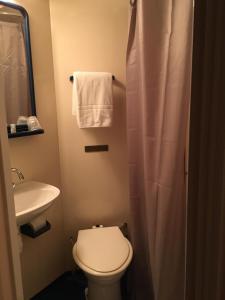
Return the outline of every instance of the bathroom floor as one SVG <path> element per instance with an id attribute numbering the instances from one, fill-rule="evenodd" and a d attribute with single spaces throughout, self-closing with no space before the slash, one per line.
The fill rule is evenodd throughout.
<path id="1" fill-rule="evenodd" d="M 87 284 L 85 279 L 82 273 L 76 272 L 67 272 L 58 278 L 51 284 L 35 296 L 30 299 L 33 300 L 75 300 L 73 299 L 80 300 L 85 300 L 85 293 L 84 291 Z"/>

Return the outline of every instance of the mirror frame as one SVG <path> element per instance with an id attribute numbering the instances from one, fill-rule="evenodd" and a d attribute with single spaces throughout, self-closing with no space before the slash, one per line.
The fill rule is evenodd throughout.
<path id="1" fill-rule="evenodd" d="M 3 5 L 17 10 L 21 13 L 24 18 L 23 26 L 25 39 L 26 57 L 28 73 L 29 87 L 31 106 L 31 115 L 37 116 L 36 111 L 35 97 L 34 84 L 33 71 L 32 58 L 31 49 L 30 36 L 29 21 L 29 17 L 27 12 L 25 8 L 19 5 L 10 2 L 4 1 L 0 1 L 0 5 Z M 32 135 L 37 134 L 44 133 L 44 129 L 39 129 L 39 130 L 23 132 L 11 133 L 7 134 L 9 138 L 23 136 Z"/>
<path id="2" fill-rule="evenodd" d="M 34 90 L 33 68 L 32 61 L 31 48 L 30 39 L 29 20 L 28 14 L 26 10 L 23 7 L 16 4 L 2 1 L 0 1 L 0 5 L 4 5 L 9 7 L 20 11 L 24 18 L 23 26 L 25 37 L 26 58 L 28 68 L 29 88 L 30 95 L 31 101 L 31 109 L 32 115 L 36 115 L 35 95 Z"/>

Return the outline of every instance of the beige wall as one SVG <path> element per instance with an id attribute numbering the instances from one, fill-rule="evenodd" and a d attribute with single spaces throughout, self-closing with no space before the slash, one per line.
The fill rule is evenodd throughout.
<path id="1" fill-rule="evenodd" d="M 23 281 L 26 300 L 47 285 L 64 271 L 64 263 L 63 254 L 66 249 L 66 260 L 68 269 L 74 266 L 69 239 L 79 228 L 83 228 L 99 223 L 106 225 L 120 224 L 128 219 L 127 164 L 125 120 L 125 57 L 127 40 L 128 8 L 128 1 L 122 0 L 72 0 L 50 0 L 51 7 L 52 41 L 51 36 L 48 0 L 19 0 L 14 2 L 26 7 L 30 18 L 31 40 L 36 98 L 37 110 L 38 117 L 45 131 L 45 135 L 19 138 L 10 141 L 11 158 L 12 166 L 17 167 L 22 170 L 27 180 L 32 179 L 60 186 L 60 174 L 59 161 L 61 165 L 61 187 L 63 198 L 62 202 L 58 199 L 55 205 L 47 211 L 46 216 L 53 226 L 52 230 L 37 239 L 24 238 L 24 248 L 22 256 Z M 112 128 L 86 129 L 82 130 L 77 127 L 76 121 L 71 114 L 71 99 L 72 85 L 67 78 L 75 70 L 102 71 L 112 72 L 118 80 L 114 85 L 114 124 Z M 110 151 L 105 153 L 84 153 L 84 146 L 92 144 L 109 144 Z M 54 69 L 58 118 L 58 133 L 57 127 L 51 42 L 53 43 Z M 65 223 L 65 233 L 63 237 L 62 204 Z M 58 142 L 57 133 L 59 137 L 60 152 L 58 150 Z"/>
<path id="2" fill-rule="evenodd" d="M 64 198 L 63 202 L 66 234 L 67 239 L 79 229 L 96 224 L 113 225 L 127 220 L 128 211 L 127 180 L 127 160 L 125 130 L 125 59 L 128 30 L 128 1 L 122 0 L 50 0 L 50 5 L 53 47 L 54 69 L 57 105 L 60 154 L 62 186 Z M 112 72 L 116 77 L 118 81 L 114 86 L 114 123 L 112 128 L 78 129 L 76 120 L 71 114 L 71 99 L 72 85 L 69 80 L 69 76 L 76 70 L 91 71 L 105 71 Z M 109 152 L 85 154 L 84 146 L 93 144 L 109 144 Z M 71 246 L 68 241 L 66 248 L 67 252 L 67 262 L 70 267 L 72 263 Z"/>
<path id="3" fill-rule="evenodd" d="M 52 57 L 51 38 L 49 9 L 49 5 L 48 1 L 44 0 L 33 1 L 29 0 L 20 0 L 15 2 L 23 6 L 28 12 L 30 18 L 31 42 L 33 61 L 37 113 L 41 124 L 45 130 L 45 134 L 37 136 L 18 138 L 10 140 L 11 158 L 11 166 L 20 168 L 27 180 L 32 179 L 60 186 L 59 154 L 58 149 L 57 126 Z M 62 240 L 63 236 L 63 231 L 61 202 L 59 198 L 54 205 L 46 213 L 48 219 L 52 225 L 52 230 L 36 239 L 32 239 L 27 237 L 23 238 L 24 244 L 24 249 L 22 255 L 23 282 L 26 300 L 47 285 L 64 271 L 64 262 L 63 253 L 64 249 Z"/>
<path id="4" fill-rule="evenodd" d="M 0 175 L 1 173 L 0 180 L 0 231 L 1 241 L 5 241 L 0 243 L 0 299 L 5 300 L 12 300 L 16 299 L 16 287 L 14 277 L 13 267 L 12 260 L 12 248 L 10 243 L 9 232 L 8 226 L 9 226 L 8 216 L 8 212 L 5 199 L 7 199 L 7 194 L 4 179 L 2 175 L 4 171 L 3 162 L 3 154 L 1 142 L 1 137 L 0 140 Z M 5 129 L 5 123 L 4 125 L 4 131 Z"/>
<path id="5" fill-rule="evenodd" d="M 22 280 L 21 271 L 20 259 L 17 240 L 15 237 L 17 236 L 17 232 L 14 208 L 14 202 L 11 184 L 11 179 L 10 164 L 7 131 L 6 133 L 5 127 L 6 121 L 4 87 L 1 72 L 0 75 L 0 235 L 1 239 L 0 246 L 0 300 L 23 300 Z"/>

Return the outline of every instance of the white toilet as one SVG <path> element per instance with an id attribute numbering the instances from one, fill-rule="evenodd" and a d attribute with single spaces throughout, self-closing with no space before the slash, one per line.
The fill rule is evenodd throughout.
<path id="1" fill-rule="evenodd" d="M 107 227 L 82 230 L 79 231 L 77 241 L 73 248 L 73 256 L 77 264 L 86 274 L 88 281 L 88 300 L 121 300 L 120 279 L 126 270 L 132 259 L 133 253 L 132 247 L 130 243 L 123 235 L 119 228 L 115 226 L 116 227 Z"/>

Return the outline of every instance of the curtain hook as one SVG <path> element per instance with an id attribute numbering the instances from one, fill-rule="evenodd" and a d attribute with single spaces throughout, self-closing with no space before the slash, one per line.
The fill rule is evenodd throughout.
<path id="1" fill-rule="evenodd" d="M 133 8 L 136 4 L 136 0 L 130 0 L 130 4 Z"/>

